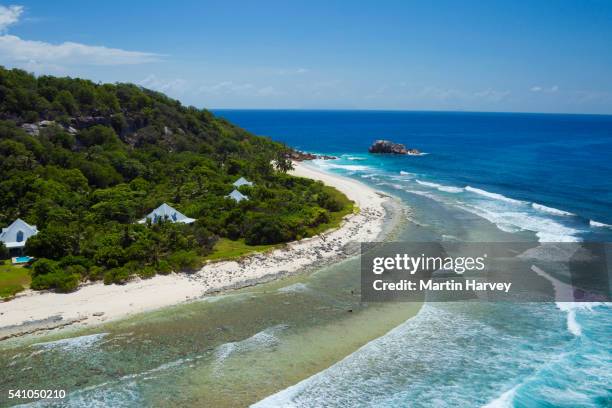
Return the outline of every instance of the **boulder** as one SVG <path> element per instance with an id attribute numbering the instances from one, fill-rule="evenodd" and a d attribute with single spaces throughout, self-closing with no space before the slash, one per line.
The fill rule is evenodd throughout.
<path id="1" fill-rule="evenodd" d="M 88 128 L 97 125 L 110 126 L 111 122 L 110 118 L 102 116 L 80 116 L 78 117 L 72 118 L 72 123 L 73 127 L 79 130 Z"/>
<path id="2" fill-rule="evenodd" d="M 402 155 L 418 155 L 422 153 L 419 150 L 415 149 L 407 149 L 404 144 L 397 143 L 387 140 L 376 140 L 370 147 L 368 150 L 371 153 L 401 154 Z"/>
<path id="3" fill-rule="evenodd" d="M 292 150 L 288 155 L 288 158 L 295 161 L 316 160 L 314 159 L 332 160 L 337 159 L 337 157 L 326 155 L 318 155 L 306 152 L 296 150 Z"/>

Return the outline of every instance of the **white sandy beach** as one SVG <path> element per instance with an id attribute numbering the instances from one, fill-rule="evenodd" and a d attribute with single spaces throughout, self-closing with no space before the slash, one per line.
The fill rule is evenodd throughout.
<path id="1" fill-rule="evenodd" d="M 208 264 L 195 274 L 173 274 L 145 280 L 138 279 L 123 285 L 105 285 L 101 283 L 89 284 L 70 294 L 26 291 L 11 301 L 0 303 L 0 331 L 5 327 L 61 316 L 64 323 L 78 318 L 78 325 L 91 325 L 188 301 L 213 291 L 244 286 L 277 275 L 295 272 L 313 263 L 345 256 L 344 248 L 349 242 L 375 241 L 383 229 L 385 215 L 384 202 L 391 199 L 354 180 L 325 172 L 309 164 L 297 163 L 292 174 L 319 180 L 342 191 L 359 206 L 359 213 L 347 216 L 340 228 L 314 237 L 290 243 L 286 247 L 264 254 L 255 254 L 237 261 L 226 261 Z"/>

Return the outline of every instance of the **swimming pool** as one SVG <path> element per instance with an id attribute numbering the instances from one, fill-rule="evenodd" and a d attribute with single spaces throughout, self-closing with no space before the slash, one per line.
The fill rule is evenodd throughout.
<path id="1" fill-rule="evenodd" d="M 27 256 L 19 256 L 21 257 L 17 257 L 13 258 L 13 264 L 27 263 L 34 258 Z"/>

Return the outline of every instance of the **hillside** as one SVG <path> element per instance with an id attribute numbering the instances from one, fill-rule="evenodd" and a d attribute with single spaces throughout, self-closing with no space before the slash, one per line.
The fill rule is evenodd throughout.
<path id="1" fill-rule="evenodd" d="M 74 290 L 81 281 L 103 279 L 106 283 L 123 282 L 135 275 L 146 277 L 159 273 L 197 268 L 205 256 L 209 255 L 220 238 L 253 245 L 277 244 L 314 234 L 352 209 L 344 195 L 320 183 L 284 174 L 292 166 L 286 158 L 288 148 L 267 138 L 255 136 L 204 110 L 184 106 L 162 94 L 130 84 L 96 84 L 87 80 L 46 76 L 37 77 L 20 70 L 6 70 L 0 66 L 0 225 L 6 226 L 18 217 L 37 227 L 40 233 L 27 241 L 26 254 L 38 257 L 32 268 L 32 287 L 36 289 L 55 288 L 62 291 Z M 135 222 L 164 202 L 198 221 L 189 225 L 168 222 L 139 224 Z M 232 183 L 240 177 L 253 181 L 255 186 L 242 186 L 239 190 L 250 199 L 238 203 L 225 197 L 233 190 Z"/>

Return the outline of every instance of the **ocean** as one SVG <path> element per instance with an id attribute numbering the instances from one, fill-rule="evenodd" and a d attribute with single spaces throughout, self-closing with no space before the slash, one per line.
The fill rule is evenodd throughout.
<path id="1" fill-rule="evenodd" d="M 66 389 L 67 400 L 34 402 L 28 406 L 72 406 L 129 407 L 136 406 L 299 407 L 343 406 L 368 407 L 612 407 L 612 311 L 609 304 L 499 303 L 429 303 L 418 309 L 419 305 L 401 303 L 361 304 L 359 297 L 359 259 L 352 259 L 295 276 L 88 329 L 24 341 L 18 340 L 0 343 L 0 406 L 18 404 L 6 398 L 6 389 Z M 409 210 L 394 237 L 398 241 L 546 242 L 554 241 L 612 241 L 612 116 L 407 112 L 312 111 L 228 111 L 215 112 L 253 133 L 269 136 L 302 150 L 335 155 L 337 160 L 317 160 L 309 164 L 361 181 L 398 198 Z M 421 156 L 384 156 L 367 154 L 367 148 L 375 139 L 389 139 L 423 151 Z"/>
<path id="2" fill-rule="evenodd" d="M 415 227 L 408 227 L 403 239 L 488 241 L 535 240 L 541 242 L 612 241 L 612 116 L 488 113 L 328 111 L 229 111 L 215 112 L 257 134 L 269 136 L 299 149 L 338 156 L 340 160 L 317 160 L 315 165 L 368 183 L 399 197 L 412 208 Z M 612 311 L 609 304 L 432 304 L 426 304 L 417 315 L 329 368 L 260 402 L 257 406 L 369 406 L 384 407 L 413 406 L 567 407 L 588 406 L 597 407 L 612 406 Z M 388 139 L 422 151 L 422 156 L 368 155 L 367 148 L 375 139 Z"/>

